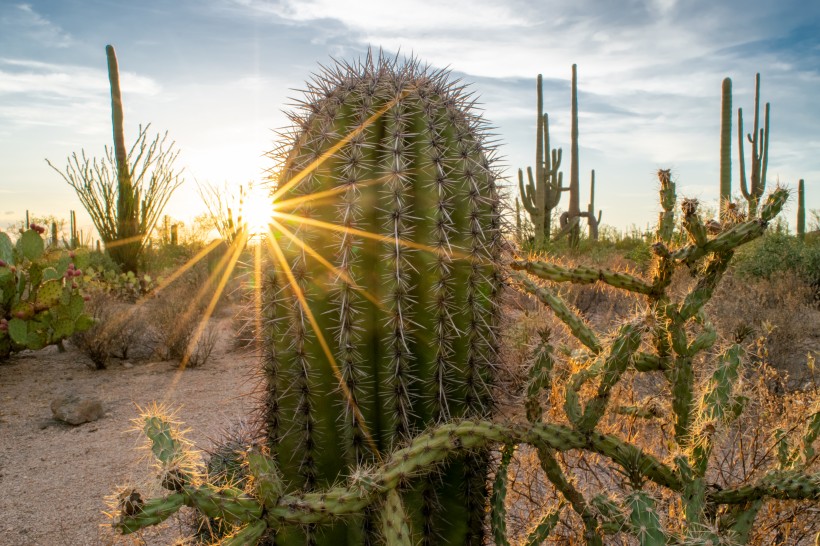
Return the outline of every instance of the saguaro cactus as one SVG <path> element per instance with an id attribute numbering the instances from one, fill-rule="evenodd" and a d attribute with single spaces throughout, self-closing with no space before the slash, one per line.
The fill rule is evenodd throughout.
<path id="1" fill-rule="evenodd" d="M 803 179 L 800 179 L 798 185 L 798 194 L 797 217 L 796 225 L 797 235 L 801 240 L 805 239 L 806 225 L 805 202 L 805 184 Z"/>
<path id="2" fill-rule="evenodd" d="M 594 201 L 595 191 L 595 172 L 594 168 L 591 172 L 590 187 L 590 196 L 586 214 L 588 222 L 588 230 L 589 238 L 594 241 L 598 241 L 598 229 L 602 214 L 600 209 L 596 218 L 595 213 L 595 205 Z"/>
<path id="3" fill-rule="evenodd" d="M 746 135 L 751 147 L 751 166 L 749 184 L 747 184 L 744 153 L 742 107 L 738 109 L 738 148 L 740 164 L 740 173 L 741 191 L 748 204 L 748 218 L 756 217 L 759 201 L 765 190 L 768 158 L 770 102 L 765 104 L 763 127 L 760 127 L 759 115 L 760 111 L 760 76 L 758 72 L 755 77 L 755 103 L 753 132 Z"/>
<path id="4" fill-rule="evenodd" d="M 534 229 L 534 240 L 536 247 L 540 247 L 544 241 L 549 241 L 551 234 L 551 221 L 552 211 L 559 203 L 562 191 L 568 191 L 569 187 L 562 187 L 562 173 L 558 170 L 560 166 L 562 153 L 561 149 L 550 149 L 549 117 L 543 110 L 543 85 L 542 74 L 537 76 L 537 126 L 535 175 L 530 167 L 527 168 L 528 184 L 524 184 L 523 171 L 519 168 L 518 173 L 519 189 L 522 203 L 525 209 L 529 213 Z"/>
<path id="5" fill-rule="evenodd" d="M 592 199 L 587 211 L 581 212 L 580 205 L 579 158 L 579 144 L 577 81 L 577 65 L 573 64 L 572 69 L 571 98 L 571 147 L 569 192 L 570 196 L 568 209 L 560 217 L 559 221 L 561 229 L 556 238 L 568 235 L 571 248 L 577 248 L 580 240 L 580 218 L 586 218 L 590 226 L 590 233 L 597 233 L 598 222 L 600 221 L 600 215 L 596 218 L 594 214 L 594 203 Z"/>
<path id="6" fill-rule="evenodd" d="M 483 140 L 483 121 L 470 111 L 467 97 L 440 72 L 432 72 L 419 64 L 369 56 L 357 65 L 337 65 L 314 79 L 278 181 L 276 226 L 284 235 L 272 249 L 279 261 L 269 289 L 269 347 L 266 366 L 268 385 L 266 428 L 269 445 L 283 474 L 289 477 L 292 490 L 329 487 L 357 464 L 380 460 L 381 455 L 431 424 L 457 417 L 488 416 L 492 407 L 490 392 L 496 355 L 496 301 L 501 282 L 497 268 L 501 251 L 500 212 L 492 150 Z M 484 513 L 486 456 L 479 453 L 452 463 L 441 477 L 403 495 L 405 503 L 425 541 L 436 535 L 446 544 L 480 544 Z M 283 532 L 276 544 L 301 544 L 306 538 L 329 544 L 357 543 L 356 533 L 369 534 L 372 523 L 367 516 L 358 530 L 342 524 L 314 535 L 310 529 Z M 300 204 L 289 214 L 289 199 Z"/>
<path id="7" fill-rule="evenodd" d="M 731 163 L 732 99 L 732 81 L 727 76 L 722 83 L 721 114 L 720 145 L 720 200 L 719 207 L 721 220 L 724 222 L 727 216 L 726 212 L 732 198 L 731 193 L 732 186 L 731 177 L 731 173 L 732 167 Z"/>

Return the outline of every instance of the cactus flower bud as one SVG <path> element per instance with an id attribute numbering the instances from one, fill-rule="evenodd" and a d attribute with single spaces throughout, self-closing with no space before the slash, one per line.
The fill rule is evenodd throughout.
<path id="1" fill-rule="evenodd" d="M 72 259 L 74 259 L 76 257 L 76 253 L 74 251 L 70 251 L 69 253 L 69 257 Z M 74 263 L 70 264 L 73 265 L 73 264 Z"/>
<path id="2" fill-rule="evenodd" d="M 8 264 L 4 260 L 0 260 L 0 267 L 6 267 Z"/>

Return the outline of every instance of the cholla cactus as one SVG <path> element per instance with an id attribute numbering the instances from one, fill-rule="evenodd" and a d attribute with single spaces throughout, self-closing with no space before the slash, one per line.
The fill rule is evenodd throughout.
<path id="1" fill-rule="evenodd" d="M 609 408 L 612 391 L 625 373 L 663 373 L 672 392 L 671 411 L 676 446 L 673 466 L 661 462 L 662 473 L 676 477 L 664 487 L 681 495 L 684 523 L 682 532 L 665 528 L 643 483 L 649 478 L 644 467 L 634 461 L 623 468 L 633 490 L 620 505 L 609 499 L 584 499 L 553 461 L 540 452 L 541 464 L 551 482 L 583 520 L 587 544 L 603 544 L 605 535 L 615 532 L 629 532 L 643 544 L 691 544 L 746 543 L 757 512 L 768 498 L 820 500 L 820 478 L 804 466 L 791 462 L 801 461 L 800 448 L 784 448 L 785 469 L 770 472 L 753 485 L 741 484 L 720 490 L 706 486 L 716 431 L 730 423 L 743 410 L 744 398 L 735 391 L 741 364 L 741 339 L 720 353 L 717 366 L 702 390 L 696 386 L 698 356 L 712 349 L 718 334 L 703 311 L 737 247 L 763 234 L 767 223 L 779 213 L 789 193 L 783 189 L 776 189 L 761 208 L 759 218 L 738 223 L 710 236 L 695 200 L 685 199 L 682 203 L 682 224 L 689 241 L 680 248 L 670 248 L 674 223 L 675 187 L 668 170 L 660 170 L 662 212 L 659 219 L 657 241 L 653 248 L 656 262 L 651 280 L 630 274 L 588 267 L 569 268 L 533 260 L 515 260 L 512 268 L 552 282 L 599 283 L 645 296 L 647 311 L 609 335 L 609 343 L 550 289 L 519 273 L 513 276 L 523 287 L 549 307 L 584 347 L 578 370 L 565 383 L 564 413 L 575 431 L 595 436 L 597 425 L 607 412 L 623 413 L 623 408 Z M 667 290 L 675 268 L 686 267 L 699 279 L 689 293 L 676 300 Z M 550 385 L 542 376 L 544 366 L 535 362 L 527 406 L 530 418 L 539 416 L 536 384 Z M 809 454 L 820 424 L 816 415 L 808 420 L 802 449 Z M 550 346 L 539 348 L 539 354 L 550 354 Z M 585 402 L 583 393 L 591 393 Z"/>

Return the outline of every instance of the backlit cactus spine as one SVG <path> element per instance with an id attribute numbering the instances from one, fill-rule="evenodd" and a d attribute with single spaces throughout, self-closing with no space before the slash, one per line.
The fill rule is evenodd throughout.
<path id="1" fill-rule="evenodd" d="M 411 61 L 368 56 L 356 65 L 339 64 L 318 74 L 310 86 L 283 160 L 276 192 L 280 206 L 274 225 L 284 235 L 272 243 L 277 269 L 269 284 L 266 423 L 267 442 L 292 490 L 330 487 L 358 465 L 372 462 L 432 424 L 456 417 L 488 417 L 493 406 L 490 391 L 496 354 L 497 297 L 502 283 L 498 268 L 502 248 L 497 173 L 492 165 L 493 149 L 485 143 L 482 119 L 471 112 L 469 96 L 447 79 L 447 72 L 434 72 Z M 481 452 L 455 460 L 437 477 L 402 494 L 414 531 L 427 544 L 482 544 L 487 456 Z M 325 543 L 334 545 L 367 542 L 377 523 L 366 513 L 359 525 L 339 524 L 315 533 L 309 528 L 286 530 L 277 537 L 277 544 Z"/>

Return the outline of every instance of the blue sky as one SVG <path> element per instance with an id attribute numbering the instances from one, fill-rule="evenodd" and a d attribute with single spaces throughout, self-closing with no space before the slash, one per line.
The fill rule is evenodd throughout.
<path id="1" fill-rule="evenodd" d="M 187 180 L 166 211 L 184 220 L 201 211 L 195 180 L 216 184 L 258 181 L 271 163 L 263 154 L 276 146 L 275 130 L 288 125 L 282 111 L 320 64 L 357 59 L 371 46 L 414 55 L 436 67 L 449 67 L 455 76 L 471 84 L 501 142 L 500 156 L 512 182 L 517 168 L 533 164 L 535 134 L 535 74 L 545 77 L 545 110 L 550 114 L 552 143 L 569 151 L 569 79 L 573 62 L 579 66 L 581 201 L 585 203 L 590 168 L 596 170 L 596 206 L 603 210 L 603 222 L 620 228 L 655 222 L 657 215 L 656 169 L 672 167 L 681 196 L 696 197 L 714 206 L 717 198 L 720 89 L 723 76 L 733 77 L 734 107 L 743 106 L 746 126 L 751 122 L 755 72 L 762 73 L 762 100 L 772 102 L 769 182 L 796 187 L 798 178 L 806 179 L 808 208 L 820 207 L 820 1 L 714 1 L 474 0 L 391 0 L 199 0 L 120 2 L 112 0 L 62 0 L 21 2 L 2 0 L 0 4 L 0 228 L 20 219 L 26 211 L 67 217 L 69 209 L 83 210 L 73 191 L 45 162 L 45 157 L 60 166 L 74 150 L 100 156 L 111 139 L 109 93 L 104 48 L 110 42 L 118 50 L 124 99 L 127 141 L 134 138 L 140 122 L 175 139 Z M 733 138 L 734 188 L 739 193 L 737 149 Z M 794 226 L 794 198 L 785 218 Z"/>

